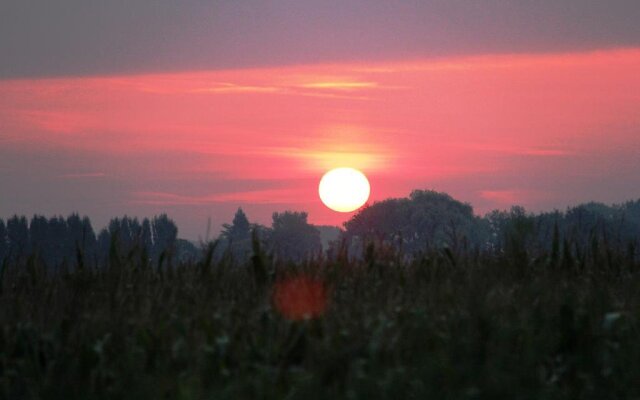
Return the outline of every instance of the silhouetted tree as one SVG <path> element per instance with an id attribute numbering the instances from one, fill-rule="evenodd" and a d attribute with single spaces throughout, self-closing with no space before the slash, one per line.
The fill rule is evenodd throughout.
<path id="1" fill-rule="evenodd" d="M 238 208 L 235 214 L 233 219 L 232 224 L 223 224 L 222 237 L 230 241 L 233 241 L 249 239 L 251 234 L 250 231 L 251 226 L 249 221 L 247 217 L 242 208 Z"/>
<path id="2" fill-rule="evenodd" d="M 132 257 L 137 255 L 153 262 L 157 262 L 161 254 L 165 251 L 165 257 L 172 253 L 177 239 L 177 228 L 175 224 L 165 213 L 150 220 L 145 218 L 141 224 L 138 219 L 125 216 L 121 218 L 114 218 L 108 223 L 108 228 L 101 230 L 95 240 L 96 258 L 102 263 L 115 256 L 112 252 L 116 252 L 118 256 Z M 116 245 L 112 249 L 112 243 Z"/>
<path id="3" fill-rule="evenodd" d="M 554 224 L 552 239 L 551 249 L 550 264 L 551 267 L 557 267 L 560 256 L 560 235 L 559 230 L 558 223 L 557 220 Z"/>
<path id="4" fill-rule="evenodd" d="M 151 223 L 147 217 L 142 222 L 142 226 L 140 235 L 140 242 L 149 254 L 153 248 L 153 233 L 151 230 Z"/>
<path id="5" fill-rule="evenodd" d="M 70 262 L 73 258 L 72 254 L 73 254 L 74 247 L 69 243 L 67 226 L 64 218 L 60 217 L 51 217 L 48 222 L 48 234 L 49 238 L 47 240 L 51 245 L 51 251 L 50 256 L 52 265 L 57 266 L 65 262 Z"/>
<path id="6" fill-rule="evenodd" d="M 121 218 L 115 218 L 110 221 L 109 227 L 109 231 L 112 236 L 115 234 L 117 239 L 118 250 L 124 253 L 128 253 L 135 247 L 139 247 L 139 241 L 141 234 L 141 227 L 137 219 L 125 216 Z"/>
<path id="7" fill-rule="evenodd" d="M 321 248 L 320 232 L 312 225 L 307 222 L 307 212 L 298 212 L 286 211 L 282 213 L 275 212 L 272 216 L 272 229 L 270 233 L 270 244 L 276 256 L 282 260 L 299 261 L 319 253 Z"/>
<path id="8" fill-rule="evenodd" d="M 232 224 L 223 224 L 223 228 L 220 237 L 222 241 L 222 247 L 219 249 L 223 252 L 225 251 L 232 255 L 235 262 L 240 263 L 247 262 L 252 253 L 251 231 L 252 226 L 242 208 L 238 208 L 233 219 Z"/>
<path id="9" fill-rule="evenodd" d="M 1 218 L 0 221 L 0 262 L 1 264 L 8 255 L 8 248 L 7 237 L 6 228 L 3 220 Z"/>
<path id="10" fill-rule="evenodd" d="M 95 260 L 96 242 L 96 237 L 89 218 L 85 217 L 81 219 L 78 214 L 72 214 L 66 219 L 67 231 L 67 237 L 65 243 L 65 257 L 72 260 L 75 256 L 77 262 L 77 257 L 82 257 L 84 263 L 92 262 Z"/>
<path id="11" fill-rule="evenodd" d="M 97 240 L 95 232 L 89 218 L 85 216 L 82 219 L 82 248 L 85 253 L 88 260 L 95 261 L 97 254 Z"/>
<path id="12" fill-rule="evenodd" d="M 19 217 L 15 215 L 7 221 L 7 233 L 8 245 L 10 249 L 10 256 L 13 261 L 20 257 L 27 255 L 29 251 L 29 230 L 27 220 L 25 216 Z"/>
<path id="13" fill-rule="evenodd" d="M 456 249 L 467 243 L 481 245 L 486 235 L 486 228 L 482 220 L 474 215 L 471 206 L 452 199 L 448 194 L 431 191 L 424 191 L 418 190 L 411 193 L 410 198 L 388 199 L 364 208 L 344 224 L 345 228 L 344 236 L 349 241 L 356 239 L 362 241 L 375 240 L 397 245 L 401 245 L 406 252 L 413 253 L 432 248 L 448 247 Z"/>
<path id="14" fill-rule="evenodd" d="M 96 248 L 97 246 L 97 258 L 99 264 L 104 264 L 107 262 L 109 254 L 111 239 L 111 235 L 108 229 L 104 228 L 98 233 Z"/>
<path id="15" fill-rule="evenodd" d="M 174 246 L 176 242 L 178 230 L 176 224 L 165 214 L 153 218 L 151 224 L 154 242 L 152 251 L 153 259 L 157 260 L 164 251 L 169 255 L 174 251 Z"/>
<path id="16" fill-rule="evenodd" d="M 49 265 L 53 265 L 52 254 L 52 243 L 50 243 L 49 225 L 48 220 L 44 216 L 34 215 L 31 220 L 29 230 L 30 248 L 34 251 L 38 252 L 42 260 Z"/>
<path id="17" fill-rule="evenodd" d="M 527 214 L 525 208 L 518 206 L 513 206 L 509 214 L 506 225 L 503 228 L 503 232 L 505 244 L 505 250 L 511 260 L 514 260 L 520 266 L 525 266 L 528 262 L 528 255 L 534 232 L 534 217 Z"/>
<path id="18" fill-rule="evenodd" d="M 109 236 L 109 248 L 111 253 L 111 243 L 115 244 L 115 251 L 120 255 L 131 259 L 144 253 L 148 255 L 150 248 L 145 247 L 145 240 L 149 240 L 150 235 L 149 232 L 145 233 L 143 225 L 141 225 L 138 219 L 125 216 L 121 218 L 115 218 L 110 221 L 108 230 Z M 99 246 L 102 252 L 106 246 L 106 237 L 103 237 Z"/>

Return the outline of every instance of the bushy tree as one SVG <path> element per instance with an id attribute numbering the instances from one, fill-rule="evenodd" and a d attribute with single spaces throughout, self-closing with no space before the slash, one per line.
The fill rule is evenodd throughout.
<path id="1" fill-rule="evenodd" d="M 467 245 L 481 245 L 486 235 L 485 228 L 481 219 L 475 216 L 470 205 L 456 201 L 447 194 L 431 191 L 415 190 L 408 198 L 394 199 L 389 199 L 376 203 L 361 210 L 345 224 L 345 238 L 350 241 L 356 238 L 362 241 L 375 240 L 401 245 L 406 252 L 414 253 L 428 249 L 446 247 L 457 249 Z"/>
<path id="2" fill-rule="evenodd" d="M 299 261 L 311 256 L 317 255 L 321 250 L 321 245 L 320 232 L 312 225 L 308 223 L 307 218 L 308 214 L 305 212 L 286 211 L 281 213 L 273 213 L 272 218 L 272 227 L 270 233 L 269 242 L 273 252 L 280 260 L 293 261 Z"/>

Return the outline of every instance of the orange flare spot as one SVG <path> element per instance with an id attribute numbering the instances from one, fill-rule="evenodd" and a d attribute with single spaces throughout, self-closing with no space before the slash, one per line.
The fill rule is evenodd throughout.
<path id="1" fill-rule="evenodd" d="M 280 281 L 275 284 L 273 294 L 273 300 L 275 308 L 285 317 L 291 320 L 301 320 L 320 317 L 325 312 L 327 304 L 327 293 L 324 285 L 321 281 L 302 276 L 288 278 Z"/>

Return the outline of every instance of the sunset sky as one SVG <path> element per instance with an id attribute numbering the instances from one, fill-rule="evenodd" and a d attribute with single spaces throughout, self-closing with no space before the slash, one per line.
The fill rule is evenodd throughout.
<path id="1" fill-rule="evenodd" d="M 166 212 L 179 224 L 180 236 L 194 240 L 205 234 L 209 217 L 215 231 L 242 205 L 251 220 L 269 225 L 272 211 L 308 210 L 311 223 L 340 225 L 349 215 L 328 210 L 318 199 L 317 186 L 321 175 L 332 167 L 350 166 L 364 171 L 371 183 L 371 201 L 406 196 L 414 189 L 435 189 L 473 205 L 477 214 L 518 204 L 537 212 L 593 200 L 612 203 L 640 197 L 640 1 L 553 0 L 536 2 L 472 1 L 391 2 L 381 1 L 128 1 L 10 1 L 0 9 L 0 219 L 16 214 L 87 214 L 99 229 L 112 217 L 126 214 L 142 217 Z"/>

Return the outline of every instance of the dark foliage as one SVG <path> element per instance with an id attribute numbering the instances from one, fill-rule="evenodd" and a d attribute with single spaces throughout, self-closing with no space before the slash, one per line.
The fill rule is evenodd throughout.
<path id="1" fill-rule="evenodd" d="M 284 261 L 299 262 L 306 258 L 320 254 L 322 249 L 321 231 L 307 222 L 307 213 L 288 211 L 272 214 L 272 227 L 266 227 L 259 224 L 250 223 L 245 213 L 240 207 L 234 216 L 232 224 L 224 224 L 214 258 L 219 261 L 225 256 L 236 264 L 241 264 L 250 260 L 254 246 L 253 241 L 257 239 L 271 256 Z M 252 232 L 256 234 L 252 238 Z"/>
<path id="2" fill-rule="evenodd" d="M 307 213 L 286 211 L 282 213 L 274 213 L 271 232 L 270 231 L 269 243 L 275 255 L 282 260 L 298 262 L 319 254 L 321 250 L 321 245 L 320 232 L 312 225 L 307 222 Z"/>
<path id="3" fill-rule="evenodd" d="M 107 228 L 101 231 L 97 237 L 90 221 L 87 217 L 82 218 L 75 213 L 66 218 L 59 216 L 48 218 L 35 214 L 28 224 L 26 217 L 14 216 L 7 221 L 6 229 L 2 220 L 0 220 L 0 260 L 7 259 L 12 262 L 19 262 L 33 256 L 50 269 L 62 267 L 75 267 L 78 263 L 78 256 L 82 255 L 82 264 L 100 265 L 110 257 L 110 251 L 114 250 L 122 256 L 126 256 L 132 252 L 143 249 L 149 262 L 157 263 L 162 253 L 169 256 L 176 252 L 177 230 L 176 224 L 165 215 L 154 217 L 151 221 L 144 219 L 141 224 L 136 218 L 125 217 L 112 219 Z M 187 243 L 181 241 L 181 254 L 185 256 L 195 253 L 195 247 L 189 247 Z"/>
<path id="4" fill-rule="evenodd" d="M 640 397 L 640 347 L 638 343 L 640 266 L 632 257 L 605 246 L 598 251 L 611 256 L 611 265 L 590 256 L 567 262 L 561 254 L 563 269 L 542 261 L 542 254 L 494 251 L 432 250 L 403 263 L 396 247 L 369 245 L 361 262 L 339 257 L 296 264 L 276 263 L 264 254 L 259 241 L 254 239 L 254 255 L 248 264 L 232 267 L 226 259 L 217 262 L 206 256 L 202 263 L 178 263 L 167 269 L 157 269 L 142 260 L 138 248 L 131 257 L 112 256 L 106 264 L 53 272 L 35 258 L 4 264 L 0 277 L 0 398 L 105 399 L 171 398 L 186 399 L 262 398 L 321 399 L 350 398 L 435 398 L 619 399 Z M 315 302 L 311 320 L 291 321 L 284 316 L 293 309 L 300 316 L 301 306 L 292 305 L 281 313 L 283 296 L 273 298 L 274 288 L 287 282 L 308 282 L 301 287 L 327 291 L 327 306 Z M 288 283 L 286 299 L 310 299 Z M 575 244 L 566 238 L 564 248 L 573 248 Z M 505 237 L 506 241 L 520 242 L 521 238 Z"/>
<path id="5" fill-rule="evenodd" d="M 482 218 L 474 217 L 470 207 L 434 192 L 416 192 L 409 198 L 373 204 L 346 225 L 344 236 L 323 256 L 319 254 L 319 234 L 302 213 L 276 213 L 271 229 L 252 225 L 238 213 L 224 235 L 244 238 L 249 224 L 250 257 L 243 261 L 227 250 L 217 257 L 221 241 L 203 245 L 203 255 L 189 261 L 175 254 L 193 252 L 193 245 L 176 239 L 177 229 L 165 215 L 142 223 L 127 217 L 116 219 L 95 238 L 87 219 L 34 217 L 30 223 L 17 216 L 0 225 L 0 345 L 0 399 L 168 398 L 187 399 L 261 398 L 316 399 L 356 398 L 619 399 L 640 398 L 640 347 L 638 343 L 640 266 L 637 248 L 640 222 L 640 202 L 613 206 L 589 204 L 560 212 L 533 215 L 520 208 L 493 212 Z M 62 262 L 52 269 L 48 257 Z M 361 245 L 357 255 L 352 242 L 359 240 Z M 89 257 L 94 245 L 97 257 Z"/>
<path id="6" fill-rule="evenodd" d="M 426 251 L 446 247 L 455 253 L 463 249 L 489 250 L 505 253 L 518 264 L 522 264 L 533 254 L 558 262 L 560 252 L 564 252 L 566 263 L 569 255 L 577 260 L 582 260 L 585 256 L 606 257 L 601 251 L 605 246 L 611 251 L 621 253 L 633 249 L 634 259 L 638 259 L 636 251 L 640 234 L 640 200 L 619 205 L 608 206 L 600 203 L 589 203 L 568 209 L 564 212 L 556 211 L 551 213 L 531 214 L 521 207 L 516 206 L 507 211 L 492 211 L 482 218 L 474 216 L 471 207 L 455 200 L 446 194 L 429 191 L 414 191 L 409 198 L 391 199 L 376 203 L 359 211 L 352 219 L 345 223 L 343 238 L 349 246 L 351 255 L 356 257 L 363 253 L 366 243 L 373 242 L 402 248 L 404 254 L 409 257 L 415 257 Z"/>

